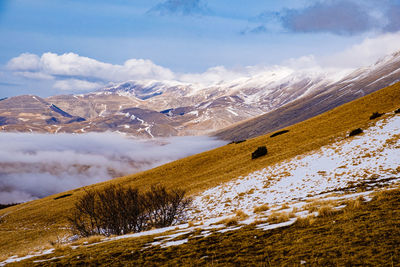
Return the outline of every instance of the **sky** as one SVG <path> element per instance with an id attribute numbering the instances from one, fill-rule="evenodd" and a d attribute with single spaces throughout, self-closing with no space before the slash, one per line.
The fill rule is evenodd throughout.
<path id="1" fill-rule="evenodd" d="M 99 89 L 109 84 L 132 80 L 150 80 L 191 82 L 190 77 L 196 77 L 196 81 L 207 86 L 210 82 L 207 77 L 213 76 L 213 82 L 226 80 L 233 75 L 248 75 L 248 68 L 261 71 L 270 66 L 282 65 L 294 68 L 316 67 L 321 68 L 351 69 L 371 64 L 379 58 L 400 50 L 400 0 L 248 0 L 92 0 L 0 0 L 0 98 L 24 94 L 32 94 L 44 97 L 59 94 L 83 93 Z"/>

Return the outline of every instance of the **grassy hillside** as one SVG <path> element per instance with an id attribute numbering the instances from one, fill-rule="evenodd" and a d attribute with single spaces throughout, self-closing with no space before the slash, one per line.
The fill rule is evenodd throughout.
<path id="1" fill-rule="evenodd" d="M 400 248 L 398 244 L 400 237 L 400 189 L 378 193 L 371 201 L 356 207 L 349 205 L 344 209 L 331 214 L 317 217 L 311 223 L 305 223 L 305 220 L 299 220 L 291 226 L 283 227 L 267 231 L 257 229 L 256 225 L 250 225 L 237 230 L 224 233 L 214 232 L 206 237 L 190 237 L 187 243 L 181 245 L 164 248 L 157 246 L 142 248 L 146 243 L 155 241 L 154 236 L 114 241 L 95 245 L 91 245 L 73 250 L 67 247 L 58 250 L 53 254 L 33 259 L 42 261 L 36 263 L 30 260 L 21 263 L 31 266 L 44 266 L 57 264 L 57 266 L 80 265 L 98 265 L 107 266 L 114 265 L 153 266 L 299 266 L 303 264 L 310 266 L 398 266 L 400 262 Z"/>
<path id="2" fill-rule="evenodd" d="M 154 183 L 161 183 L 169 187 L 180 187 L 186 189 L 193 194 L 280 161 L 331 143 L 339 138 L 345 138 L 350 131 L 359 127 L 364 128 L 374 123 L 368 119 L 373 112 L 391 112 L 400 107 L 400 83 L 391 86 L 298 124 L 288 127 L 289 132 L 272 138 L 267 135 L 258 137 L 239 144 L 232 144 L 180 160 L 140 173 L 112 180 L 104 183 L 93 185 L 94 188 L 101 188 L 110 183 L 136 186 L 144 190 Z M 0 210 L 0 216 L 4 216 L 3 221 L 0 225 L 0 259 L 18 253 L 23 254 L 37 247 L 43 247 L 50 246 L 49 241 L 62 237 L 67 232 L 66 225 L 66 217 L 74 202 L 83 193 L 83 189 L 74 190 L 27 203 Z M 259 145 L 268 145 L 268 156 L 254 160 L 251 159 L 251 154 Z M 62 198 L 54 198 L 67 194 L 73 194 Z"/>

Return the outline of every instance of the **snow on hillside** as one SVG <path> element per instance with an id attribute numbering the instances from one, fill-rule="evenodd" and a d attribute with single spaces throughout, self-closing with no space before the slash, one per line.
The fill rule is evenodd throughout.
<path id="1" fill-rule="evenodd" d="M 353 185 L 364 183 L 367 188 L 382 183 L 391 183 L 400 180 L 397 176 L 400 171 L 400 115 L 380 121 L 374 126 L 366 130 L 362 135 L 340 140 L 331 145 L 325 146 L 313 152 L 293 158 L 271 166 L 267 166 L 263 169 L 206 191 L 195 197 L 193 205 L 196 209 L 191 212 L 192 216 L 203 219 L 225 216 L 232 214 L 237 210 L 241 210 L 248 214 L 252 214 L 255 207 L 265 204 L 272 206 L 299 201 L 328 192 L 341 192 L 346 188 L 351 191 Z"/>

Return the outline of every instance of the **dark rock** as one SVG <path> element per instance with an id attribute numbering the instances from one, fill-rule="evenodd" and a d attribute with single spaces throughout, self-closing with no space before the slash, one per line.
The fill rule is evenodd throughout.
<path id="1" fill-rule="evenodd" d="M 266 146 L 260 146 L 262 147 L 258 147 L 252 154 L 252 159 L 254 159 L 258 158 L 262 156 L 265 156 L 268 152 Z"/>
<path id="2" fill-rule="evenodd" d="M 80 122 L 85 121 L 87 120 L 81 117 L 74 117 L 74 118 L 68 121 L 67 123 Z"/>
<path id="3" fill-rule="evenodd" d="M 54 200 L 65 198 L 70 196 L 73 194 L 68 193 L 70 194 L 64 194 L 60 196 L 54 198 Z"/>
<path id="4" fill-rule="evenodd" d="M 383 113 L 375 112 L 370 116 L 370 120 L 372 120 L 380 117 L 385 114 Z"/>
<path id="5" fill-rule="evenodd" d="M 400 113 L 400 108 L 396 110 L 395 109 L 395 114 L 396 114 Z"/>
<path id="6" fill-rule="evenodd" d="M 357 129 L 352 130 L 349 135 L 350 137 L 353 136 L 363 133 L 363 130 L 361 128 L 357 128 Z"/>
<path id="7" fill-rule="evenodd" d="M 58 124 L 59 122 L 59 120 L 57 118 L 53 117 L 52 117 L 46 120 L 47 125 L 48 124 Z"/>
<path id="8" fill-rule="evenodd" d="M 283 131 L 279 131 L 275 133 L 270 136 L 271 138 L 276 136 L 284 134 L 290 131 L 288 130 L 281 130 Z"/>
<path id="9" fill-rule="evenodd" d="M 229 143 L 227 144 L 239 144 L 244 142 L 247 140 L 239 140 L 237 141 L 232 141 Z"/>

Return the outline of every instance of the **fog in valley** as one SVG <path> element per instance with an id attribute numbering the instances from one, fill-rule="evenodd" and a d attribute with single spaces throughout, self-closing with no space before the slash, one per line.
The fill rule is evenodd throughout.
<path id="1" fill-rule="evenodd" d="M 144 170 L 181 158 L 197 153 L 212 149 L 225 144 L 224 142 L 208 137 L 201 136 L 193 137 L 177 137 L 147 140 L 138 140 L 114 133 L 62 134 L 14 133 L 0 133 L 1 148 L 0 153 L 0 203 L 17 203 L 31 200 L 64 191 L 103 181 Z"/>

